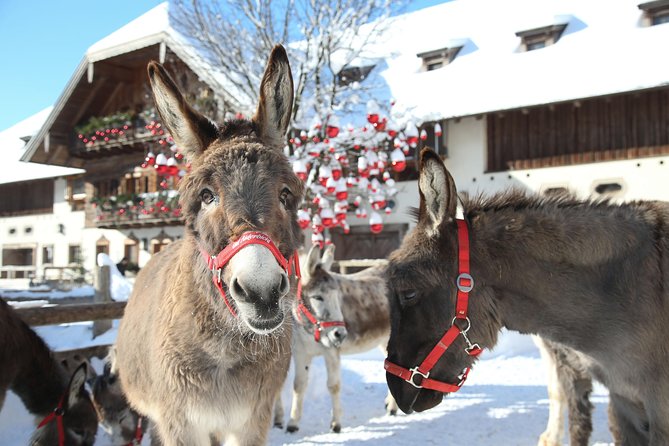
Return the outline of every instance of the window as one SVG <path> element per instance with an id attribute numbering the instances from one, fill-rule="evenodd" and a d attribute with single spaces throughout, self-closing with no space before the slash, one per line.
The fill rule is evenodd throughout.
<path id="1" fill-rule="evenodd" d="M 637 7 L 643 11 L 643 17 L 642 22 L 644 26 L 654 26 L 669 23 L 669 0 L 656 0 L 639 4 Z"/>
<path id="2" fill-rule="evenodd" d="M 103 253 L 109 255 L 109 240 L 105 238 L 107 237 L 102 236 L 97 240 L 96 245 L 96 258 L 97 260 L 97 255 Z"/>
<path id="3" fill-rule="evenodd" d="M 124 256 L 129 262 L 134 263 L 138 263 L 139 255 L 139 241 L 132 231 L 128 236 L 128 237 L 124 242 Z"/>
<path id="4" fill-rule="evenodd" d="M 458 46 L 452 46 L 417 54 L 417 56 L 423 60 L 423 66 L 425 71 L 432 71 L 443 67 L 452 62 L 462 48 L 462 44 Z"/>
<path id="5" fill-rule="evenodd" d="M 162 229 L 161 232 L 154 237 L 151 241 L 151 254 L 155 254 L 159 252 L 166 246 L 173 241 L 173 238 L 169 236 Z"/>
<path id="6" fill-rule="evenodd" d="M 605 180 L 597 183 L 594 187 L 594 191 L 599 195 L 605 197 L 614 197 L 622 195 L 624 192 L 623 182 L 619 180 Z"/>
<path id="7" fill-rule="evenodd" d="M 31 247 L 27 248 L 6 248 L 2 250 L 2 261 L 4 266 L 30 266 L 34 265 L 34 248 Z"/>
<path id="8" fill-rule="evenodd" d="M 82 259 L 81 246 L 79 245 L 70 245 L 69 248 L 68 259 L 68 263 L 73 264 L 71 263 L 80 264 L 82 263 Z"/>
<path id="9" fill-rule="evenodd" d="M 367 78 L 369 74 L 375 66 L 373 64 L 369 66 L 359 67 L 346 67 L 341 70 L 337 75 L 337 82 L 339 86 L 346 86 L 352 83 L 356 82 L 360 82 Z"/>
<path id="10" fill-rule="evenodd" d="M 427 138 L 421 142 L 421 147 L 429 147 L 443 157 L 448 157 L 446 128 L 447 126 L 447 120 L 442 121 L 426 123 L 421 126 L 421 129 L 426 130 Z M 436 127 L 438 123 L 439 127 Z"/>
<path id="11" fill-rule="evenodd" d="M 54 252 L 54 246 L 52 245 L 45 245 L 42 249 L 42 264 L 53 264 Z"/>
<path id="12" fill-rule="evenodd" d="M 559 39 L 567 26 L 565 22 L 564 24 L 554 24 L 547 26 L 517 32 L 516 35 L 521 38 L 521 49 L 524 51 L 531 51 L 543 48 L 556 43 Z"/>

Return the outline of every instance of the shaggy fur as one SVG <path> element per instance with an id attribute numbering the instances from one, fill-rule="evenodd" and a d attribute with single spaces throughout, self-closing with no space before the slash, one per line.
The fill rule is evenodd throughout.
<path id="1" fill-rule="evenodd" d="M 1 411 L 7 390 L 11 390 L 19 396 L 28 411 L 35 416 L 38 423 L 57 407 L 61 398 L 64 398 L 64 410 L 63 423 L 65 431 L 65 441 L 67 445 L 92 445 L 95 440 L 98 422 L 96 412 L 84 387 L 87 369 L 85 363 L 76 368 L 71 377 L 54 357 L 42 339 L 27 325 L 20 318 L 4 300 L 0 298 L 0 409 Z M 57 422 L 53 421 L 33 433 L 29 445 L 51 446 L 58 444 Z"/>
<path id="2" fill-rule="evenodd" d="M 576 200 L 572 198 L 538 198 L 512 193 L 464 201 L 464 215 L 470 230 L 471 271 L 476 284 L 470 295 L 471 340 L 485 347 L 494 347 L 501 327 L 525 333 L 533 333 L 578 351 L 588 363 L 587 368 L 610 389 L 612 412 L 619 445 L 669 445 L 669 350 L 665 341 L 669 324 L 669 310 L 667 273 L 669 269 L 668 204 L 656 202 L 638 202 L 621 205 Z M 388 283 L 391 306 L 391 335 L 389 343 L 389 360 L 406 367 L 418 365 L 450 325 L 454 313 L 457 267 L 456 192 L 453 180 L 436 154 L 426 149 L 422 154 L 420 184 L 421 201 L 418 224 L 391 256 L 388 271 Z M 388 384 L 402 411 L 427 410 L 440 402 L 443 394 L 424 389 L 418 389 L 388 373 Z M 463 339 L 458 339 L 437 364 L 430 377 L 456 383 L 459 372 L 475 361 L 463 351 Z"/>
<path id="3" fill-rule="evenodd" d="M 192 161 L 192 170 L 181 180 L 180 191 L 186 226 L 186 236 L 152 258 L 139 274 L 119 329 L 117 344 L 117 361 L 122 387 L 131 406 L 153 422 L 166 445 L 208 445 L 210 436 L 224 439 L 227 445 L 261 445 L 265 443 L 274 400 L 287 374 L 290 355 L 291 325 L 281 322 L 289 312 L 296 291 L 288 286 L 288 278 L 266 248 L 253 245 L 242 249 L 223 270 L 223 280 L 227 295 L 239 314 L 236 318 L 229 312 L 212 281 L 212 275 L 200 251 L 216 254 L 247 231 L 261 231 L 269 235 L 286 259 L 298 248 L 301 238 L 295 210 L 302 197 L 303 187 L 277 143 L 284 138 L 292 104 L 292 80 L 285 50 L 278 45 L 271 54 L 262 83 L 260 103 L 252 121 L 232 121 L 217 127 L 187 104 L 166 72 L 155 62 L 148 67 L 158 111 L 171 135 Z M 248 259 L 248 264 L 233 264 L 239 258 Z M 245 272 L 245 283 L 235 274 Z"/>

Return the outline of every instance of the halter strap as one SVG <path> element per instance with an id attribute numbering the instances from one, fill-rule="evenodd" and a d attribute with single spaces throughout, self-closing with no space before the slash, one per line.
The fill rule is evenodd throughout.
<path id="1" fill-rule="evenodd" d="M 341 326 L 345 327 L 346 325 L 344 321 L 320 321 L 310 310 L 305 304 L 301 296 L 298 298 L 297 315 L 298 321 L 304 325 L 303 320 L 301 316 L 303 314 L 307 319 L 314 327 L 314 339 L 316 343 L 320 342 L 322 330 L 330 327 Z"/>
<path id="2" fill-rule="evenodd" d="M 132 441 L 125 446 L 140 446 L 143 438 L 143 431 L 142 427 L 143 421 L 143 417 L 139 416 L 137 421 L 137 425 L 135 433 L 135 435 Z"/>
<path id="3" fill-rule="evenodd" d="M 60 400 L 56 408 L 45 417 L 38 425 L 37 430 L 45 426 L 55 419 L 57 424 L 58 436 L 58 446 L 65 446 L 65 431 L 63 421 L 63 417 L 65 413 L 63 406 L 65 395 L 63 395 Z"/>
<path id="4" fill-rule="evenodd" d="M 269 249 L 281 267 L 289 276 L 292 272 L 291 263 L 295 263 L 295 275 L 297 279 L 298 300 L 301 296 L 300 274 L 297 251 L 288 260 L 284 257 L 268 235 L 261 232 L 249 231 L 242 234 L 240 238 L 229 244 L 215 256 L 209 254 L 200 247 L 200 252 L 213 274 L 213 281 L 215 286 L 221 295 L 227 307 L 233 316 L 237 316 L 236 312 L 228 298 L 223 287 L 222 272 L 227 263 L 242 249 L 247 246 L 253 244 L 259 244 Z"/>
<path id="5" fill-rule="evenodd" d="M 462 335 L 467 345 L 465 351 L 469 356 L 478 357 L 483 349 L 477 344 L 472 344 L 468 338 L 467 333 L 471 327 L 471 322 L 468 317 L 469 292 L 473 289 L 474 281 L 470 273 L 470 247 L 468 230 L 465 220 L 456 220 L 458 231 L 458 275 L 456 279 L 457 295 L 455 316 L 450 327 L 420 365 L 408 369 L 393 363 L 386 359 L 383 366 L 387 372 L 403 379 L 418 389 L 425 388 L 446 393 L 458 391 L 467 379 L 470 370 L 468 366 L 459 377 L 458 384 L 448 383 L 429 378 L 430 372 L 445 352 L 453 343 L 458 336 Z M 456 323 L 456 319 L 467 324 L 463 329 Z M 416 381 L 417 375 L 421 379 Z"/>

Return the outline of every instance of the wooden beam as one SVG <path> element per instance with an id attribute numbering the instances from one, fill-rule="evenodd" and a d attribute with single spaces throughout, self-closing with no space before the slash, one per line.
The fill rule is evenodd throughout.
<path id="1" fill-rule="evenodd" d="M 112 302 L 109 303 L 77 304 L 35 308 L 26 308 L 16 309 L 16 311 L 23 320 L 29 325 L 34 326 L 53 325 L 57 324 L 99 320 L 100 319 L 118 319 L 122 317 L 127 302 Z"/>
<path id="2" fill-rule="evenodd" d="M 80 106 L 77 108 L 77 112 L 74 116 L 70 121 L 70 127 L 76 126 L 84 114 L 95 97 L 100 88 L 104 85 L 108 78 L 105 76 L 100 76 L 97 82 L 94 83 L 87 96 Z"/>

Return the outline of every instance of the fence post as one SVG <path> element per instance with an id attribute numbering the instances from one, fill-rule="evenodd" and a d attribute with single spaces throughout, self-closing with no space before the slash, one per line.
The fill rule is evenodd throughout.
<path id="1" fill-rule="evenodd" d="M 111 293 L 111 275 L 110 268 L 107 264 L 99 267 L 96 269 L 95 280 L 95 292 L 94 301 L 95 303 L 112 302 Z M 105 319 L 103 320 L 96 320 L 93 324 L 93 338 L 94 338 L 107 331 L 112 328 L 112 319 Z"/>

